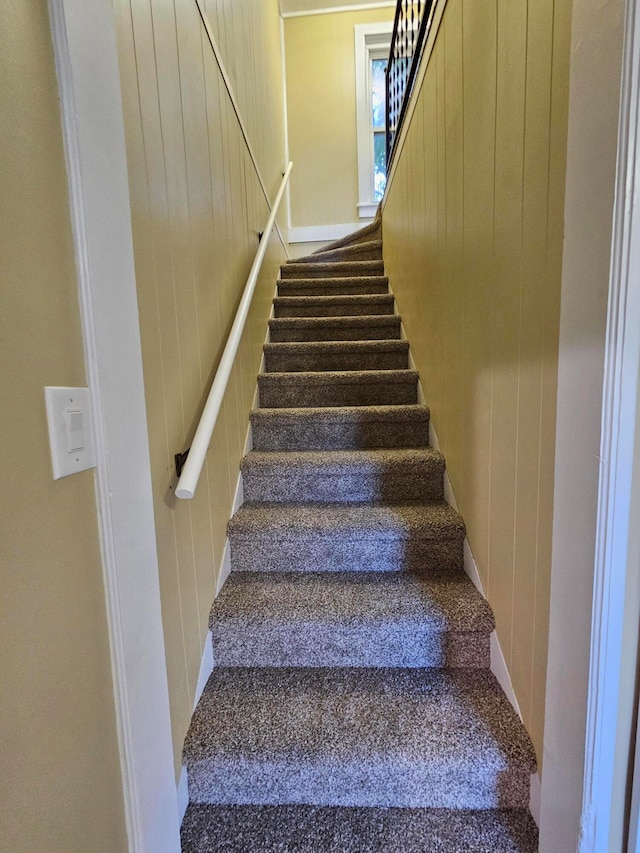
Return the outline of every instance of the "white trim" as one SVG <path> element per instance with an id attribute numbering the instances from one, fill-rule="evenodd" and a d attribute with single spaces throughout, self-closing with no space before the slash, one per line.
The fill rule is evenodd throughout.
<path id="1" fill-rule="evenodd" d="M 181 771 L 177 787 L 177 794 L 178 812 L 180 823 L 182 823 L 189 804 L 188 777 L 187 768 L 183 764 Z"/>
<path id="2" fill-rule="evenodd" d="M 640 774 L 637 769 L 640 768 L 640 716 L 637 721 L 636 730 L 636 744 L 634 756 L 634 766 L 630 812 L 627 853 L 640 853 Z"/>
<path id="3" fill-rule="evenodd" d="M 371 2 L 367 3 L 353 4 L 343 6 L 337 6 L 293 12 L 280 12 L 283 19 L 326 14 L 334 14 L 344 12 L 355 12 L 395 7 L 397 2 Z"/>
<path id="4" fill-rule="evenodd" d="M 299 227 L 289 228 L 288 233 L 289 243 L 324 242 L 338 240 L 363 227 L 363 222 L 357 223 L 347 223 L 331 225 L 326 225 Z"/>
<path id="5" fill-rule="evenodd" d="M 370 219 L 374 218 L 378 207 L 377 201 L 372 203 L 358 203 L 357 208 L 358 206 L 359 216 L 360 220 L 366 219 Z M 362 227 L 362 223 L 361 221 L 358 227 Z"/>
<path id="6" fill-rule="evenodd" d="M 640 21 L 634 1 L 627 4 L 625 49 L 622 82 L 611 267 L 604 368 L 600 480 L 599 485 L 586 742 L 581 851 L 608 850 L 615 820 L 612 814 L 615 786 L 627 782 L 626 760 L 621 767 L 616 756 L 617 739 L 632 735 L 624 730 L 624 717 L 629 715 L 629 697 L 623 688 L 626 631 L 631 630 L 631 643 L 637 644 L 637 613 L 628 614 L 629 602 L 636 598 L 637 555 L 640 548 L 640 533 L 631 508 L 640 506 L 640 479 L 637 438 L 640 432 L 640 410 L 638 404 L 640 366 L 640 221 L 637 212 L 640 201 L 640 166 L 637 159 L 640 141 Z M 637 796 L 631 822 L 637 828 Z M 638 837 L 630 839 L 630 849 L 637 849 Z M 638 786 L 637 771 L 634 787 Z"/>
<path id="7" fill-rule="evenodd" d="M 61 109 L 87 374 L 94 417 L 98 513 L 126 823 L 130 852 L 178 853 L 180 844 L 158 572 L 131 228 L 127 167 L 115 27 L 111 4 L 102 0 L 48 0 L 61 101 Z M 125 420 L 121 401 L 127 400 Z"/>
<path id="8" fill-rule="evenodd" d="M 358 178 L 358 210 L 360 219 L 375 216 L 378 204 L 374 199 L 374 165 L 373 134 L 371 124 L 370 91 L 370 63 L 371 53 L 382 48 L 389 50 L 393 27 L 393 21 L 354 25 L 355 76 L 356 92 L 356 127 Z"/>

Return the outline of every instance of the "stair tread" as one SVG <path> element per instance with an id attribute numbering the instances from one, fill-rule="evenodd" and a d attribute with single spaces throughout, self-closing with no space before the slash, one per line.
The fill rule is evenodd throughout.
<path id="1" fill-rule="evenodd" d="M 268 384 L 281 383 L 306 385 L 311 384 L 337 386 L 335 385 L 394 383 L 417 383 L 419 376 L 418 371 L 402 368 L 401 369 L 381 370 L 312 371 L 284 372 L 275 372 L 260 374 L 258 378 L 259 384 Z"/>
<path id="2" fill-rule="evenodd" d="M 299 286 L 303 288 L 318 286 L 324 284 L 335 286 L 352 282 L 353 276 L 333 277 L 324 278 L 320 277 L 312 279 L 304 278 L 297 279 L 290 277 L 283 279 L 281 278 L 277 279 L 277 285 L 285 284 L 290 287 Z M 370 276 L 362 276 L 356 277 L 359 283 L 362 284 L 369 282 L 377 284 L 382 283 L 388 286 L 388 277 L 384 275 L 372 275 Z"/>
<path id="3" fill-rule="evenodd" d="M 369 259 L 382 260 L 382 240 L 378 238 L 336 247 L 325 247 L 311 254 L 292 259 L 286 263 L 309 264 L 322 264 L 339 262 L 345 260 L 356 260 L 365 256 Z"/>
<path id="4" fill-rule="evenodd" d="M 380 314 L 387 315 L 393 315 L 395 304 L 393 295 L 388 293 L 378 294 L 285 295 L 276 297 L 273 301 L 273 306 L 276 317 L 317 316 L 322 317 L 341 316 L 367 316 Z"/>
<path id="5" fill-rule="evenodd" d="M 292 259 L 292 262 L 299 263 L 320 263 L 331 262 L 338 258 L 348 257 L 353 257 L 370 252 L 380 253 L 380 259 L 382 256 L 382 240 L 379 238 L 374 238 L 369 240 L 340 246 L 328 247 L 324 247 L 308 255 Z"/>
<path id="6" fill-rule="evenodd" d="M 324 317 L 303 317 L 281 318 L 271 318 L 268 323 L 272 327 L 302 327 L 313 326 L 317 327 L 330 326 L 352 326 L 365 327 L 371 325 L 384 325 L 389 326 L 400 325 L 401 321 L 400 315 L 392 314 L 356 315 Z"/>
<path id="7" fill-rule="evenodd" d="M 410 534 L 428 539 L 442 537 L 459 538 L 465 535 L 464 522 L 458 513 L 444 501 L 389 503 L 388 502 L 339 504 L 323 503 L 275 503 L 245 502 L 229 521 L 229 535 L 255 535 L 260 531 L 272 539 L 281 538 L 291 532 L 352 533 L 357 539 L 368 535 L 378 537 L 406 535 Z"/>
<path id="8" fill-rule="evenodd" d="M 373 303 L 383 305 L 393 304 L 394 298 L 392 294 L 350 294 L 348 295 L 309 295 L 281 296 L 274 299 L 274 305 L 292 306 L 333 305 L 347 306 Z"/>
<path id="9" fill-rule="evenodd" d="M 538 853 L 538 830 L 527 809 L 491 809 L 477 810 L 315 806 L 294 804 L 257 806 L 192 804 L 188 807 L 182 826 L 182 853 L 210 853 L 215 850 L 230 853 L 320 853 L 459 853 Z"/>
<path id="10" fill-rule="evenodd" d="M 283 451 L 297 449 L 303 450 L 354 449 L 392 447 L 424 447 L 429 445 L 429 408 L 418 404 L 396 404 L 396 405 L 289 408 L 266 408 L 253 410 L 249 415 L 253 429 L 254 448 L 262 450 Z"/>
<path id="11" fill-rule="evenodd" d="M 409 342 L 405 340 L 384 339 L 382 340 L 358 340 L 336 341 L 301 341 L 269 342 L 264 345 L 264 352 L 301 352 L 330 353 L 336 351 L 360 351 L 364 353 L 387 352 L 404 352 L 409 350 Z"/>
<path id="12" fill-rule="evenodd" d="M 292 277 L 302 278 L 307 277 L 328 277 L 334 274 L 338 276 L 379 275 L 384 275 L 384 265 L 382 260 L 319 261 L 315 262 L 299 262 L 291 260 L 281 267 L 281 277 L 287 278 Z"/>
<path id="13" fill-rule="evenodd" d="M 282 468 L 305 468 L 327 472 L 331 471 L 340 472 L 348 469 L 360 472 L 390 468 L 405 469 L 438 467 L 444 470 L 444 456 L 433 448 L 387 448 L 360 450 L 284 451 L 251 451 L 241 460 L 241 470 L 256 469 L 274 470 L 274 475 L 279 476 Z"/>
<path id="14" fill-rule="evenodd" d="M 496 784 L 505 769 L 517 767 L 530 773 L 537 769 L 532 744 L 522 724 L 490 671 L 456 669 L 215 667 L 196 708 L 184 745 L 184 760 L 188 767 L 211 760 L 263 762 L 271 774 L 275 765 L 294 763 L 303 767 L 361 765 L 382 773 L 389 765 L 426 768 L 432 777 L 439 772 L 448 778 L 451 771 L 484 777 L 496 776 Z"/>
<path id="15" fill-rule="evenodd" d="M 370 421 L 380 421 L 405 419 L 410 420 L 418 420 L 429 419 L 429 407 L 419 404 L 400 404 L 394 405 L 360 406 L 349 406 L 326 408 L 267 408 L 253 409 L 250 415 L 252 420 L 269 419 L 313 420 L 319 418 L 326 421 L 338 422 L 355 420 Z"/>
<path id="16" fill-rule="evenodd" d="M 376 625 L 391 623 L 417 623 L 431 631 L 457 631 L 491 632 L 495 626 L 492 611 L 485 599 L 480 595 L 464 572 L 456 571 L 435 577 L 408 573 L 395 575 L 376 573 L 270 573 L 232 572 L 211 609 L 210 628 L 229 620 L 250 620 L 252 628 L 258 623 L 270 625 L 298 624 L 332 626 L 345 623 L 362 625 L 368 632 Z"/>

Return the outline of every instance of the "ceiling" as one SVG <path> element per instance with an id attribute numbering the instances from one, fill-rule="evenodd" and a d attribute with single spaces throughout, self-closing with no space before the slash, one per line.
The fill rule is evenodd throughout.
<path id="1" fill-rule="evenodd" d="M 332 11 L 339 9 L 351 9 L 385 7 L 391 7 L 396 5 L 395 2 L 367 2 L 365 0 L 325 0 L 279 0 L 281 14 L 286 17 L 291 16 L 309 14 L 316 14 L 331 10 Z"/>

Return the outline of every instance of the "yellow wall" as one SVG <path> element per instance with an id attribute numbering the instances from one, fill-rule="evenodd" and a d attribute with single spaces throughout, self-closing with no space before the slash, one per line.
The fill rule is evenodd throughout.
<path id="1" fill-rule="evenodd" d="M 432 412 L 433 421 L 487 596 L 495 611 L 498 635 L 525 723 L 542 760 L 549 603 L 560 278 L 561 274 L 570 2 L 566 0 L 513 0 L 479 4 L 449 0 L 384 208 L 385 262 Z"/>
<path id="2" fill-rule="evenodd" d="M 277 0 L 205 0 L 204 7 L 222 55 L 259 167 L 271 198 L 276 194 L 284 167 L 285 135 L 283 100 L 283 85 L 280 22 Z"/>
<path id="3" fill-rule="evenodd" d="M 189 446 L 238 304 L 269 210 L 193 0 L 172 0 L 116 0 L 116 10 L 129 165 L 131 203 L 164 628 L 176 765 L 179 770 L 182 744 L 191 715 L 210 608 L 215 594 L 232 504 L 278 266 L 284 253 L 277 236 L 272 236 L 242 345 L 234 368 L 196 497 L 191 501 L 175 500 L 174 454 Z M 243 43 L 242 57 L 255 57 L 252 63 L 234 69 L 244 123 L 257 137 L 250 143 L 261 158 L 260 169 L 269 188 L 278 187 L 285 158 L 279 142 L 283 119 L 282 86 L 276 79 L 271 80 L 269 122 L 273 123 L 273 143 L 269 142 L 264 95 L 251 99 L 252 86 L 270 79 L 280 55 L 277 1 L 261 4 L 264 27 L 249 15 L 256 3 L 233 1 L 233 18 L 227 3 L 225 21 L 212 21 L 223 45 Z M 268 52 L 271 58 L 265 72 L 255 63 Z"/>
<path id="4" fill-rule="evenodd" d="M 354 25 L 393 20 L 393 8 L 383 8 L 357 12 L 345 12 L 285 18 L 285 45 L 289 151 L 295 167 L 291 180 L 291 226 L 298 227 L 358 222 L 358 182 L 356 124 Z"/>
<path id="5" fill-rule="evenodd" d="M 127 850 L 93 474 L 89 471 L 57 481 L 52 480 L 43 392 L 45 385 L 82 385 L 86 383 L 64 157 L 49 22 L 45 0 L 12 0 L 4 1 L 0 34 L 0 185 L 0 255 L 2 259 L 0 334 L 3 498 L 1 547 L 0 680 L 2 757 L 0 847 L 12 853 L 116 852 Z"/>

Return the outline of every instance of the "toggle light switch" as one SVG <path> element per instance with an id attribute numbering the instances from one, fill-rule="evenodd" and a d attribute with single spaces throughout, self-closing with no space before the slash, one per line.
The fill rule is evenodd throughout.
<path id="1" fill-rule="evenodd" d="M 91 468 L 95 466 L 95 457 L 92 438 L 90 400 L 88 388 L 56 387 L 45 387 L 45 397 L 54 480 Z"/>
<path id="2" fill-rule="evenodd" d="M 84 434 L 83 436 L 84 412 L 81 410 L 65 410 L 66 417 L 68 452 L 71 453 L 78 452 L 84 449 Z"/>

